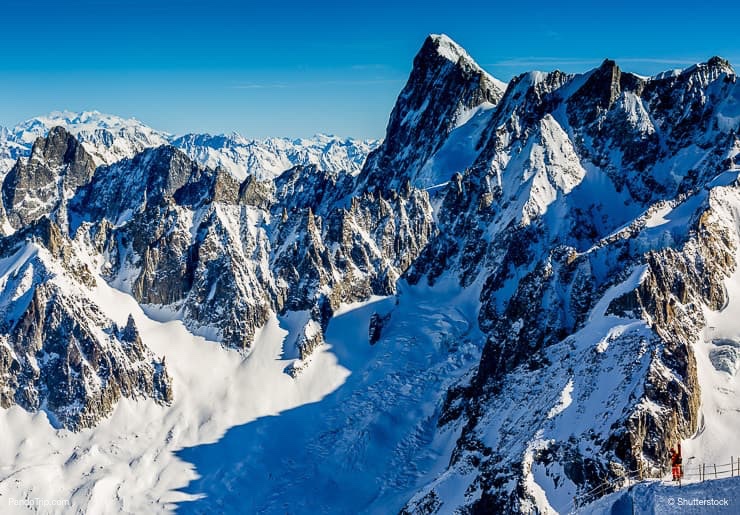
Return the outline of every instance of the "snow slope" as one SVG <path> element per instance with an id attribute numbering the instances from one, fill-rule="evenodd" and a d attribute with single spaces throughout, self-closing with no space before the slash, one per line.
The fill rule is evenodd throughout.
<path id="1" fill-rule="evenodd" d="M 316 364 L 294 379 L 283 372 L 288 361 L 281 359 L 282 341 L 287 333 L 274 318 L 261 330 L 254 352 L 244 360 L 236 353 L 188 333 L 180 321 L 161 323 L 150 320 L 132 298 L 111 288 L 99 279 L 97 289 L 90 295 L 117 323 L 125 323 L 129 313 L 133 314 L 144 341 L 157 355 L 164 355 L 173 380 L 175 400 L 170 407 L 160 407 L 151 402 L 121 401 L 111 417 L 95 428 L 77 433 L 53 429 L 43 413 L 32 415 L 16 406 L 0 412 L 0 494 L 3 498 L 3 513 L 14 513 L 4 499 L 69 499 L 74 511 L 92 513 L 155 513 L 167 511 L 177 502 L 192 497 L 176 490 L 195 478 L 192 466 L 174 454 L 181 448 L 218 440 L 229 427 L 320 400 L 344 382 L 348 373 L 326 346 L 313 357 Z M 28 513 L 25 507 L 17 507 L 17 513 Z"/>
<path id="2" fill-rule="evenodd" d="M 480 339 L 472 317 L 476 297 L 447 284 L 433 288 L 403 288 L 396 307 L 390 298 L 374 302 L 351 305 L 339 312 L 331 322 L 325 337 L 340 366 L 348 368 L 350 374 L 345 383 L 321 401 L 284 412 L 278 417 L 265 417 L 245 425 L 234 427 L 218 442 L 181 451 L 178 456 L 192 463 L 202 477 L 187 486 L 186 493 L 206 496 L 201 500 L 181 505 L 180 513 L 199 513 L 215 510 L 221 513 L 388 513 L 399 510 L 420 482 L 441 470 L 457 434 L 454 430 L 435 435 L 441 391 L 456 378 L 466 372 L 479 356 Z M 373 346 L 368 343 L 368 321 L 373 312 L 393 314 L 380 341 Z"/>
<path id="3" fill-rule="evenodd" d="M 178 512 L 345 513 L 362 508 L 370 513 L 387 513 L 390 506 L 399 509 L 417 486 L 442 470 L 457 435 L 453 430 L 435 434 L 440 398 L 445 389 L 479 359 L 482 341 L 475 322 L 477 296 L 450 284 L 402 289 L 397 307 L 389 297 L 343 307 L 331 322 L 324 345 L 310 357 L 312 362 L 295 379 L 284 372 L 291 359 L 283 357 L 290 321 L 272 318 L 259 333 L 252 352 L 247 358 L 187 332 L 180 321 L 158 322 L 148 318 L 132 298 L 100 281 L 91 296 L 115 322 L 123 323 L 132 312 L 143 340 L 158 355 L 163 355 L 173 380 L 174 402 L 169 408 L 149 402 L 120 401 L 112 416 L 93 429 L 77 433 L 53 429 L 42 414 L 32 415 L 17 407 L 0 411 L 0 497 L 19 499 L 70 499 L 73 510 L 91 513 L 160 513 L 179 507 Z M 378 344 L 369 345 L 367 331 L 370 316 L 376 312 L 393 314 Z M 26 507 L 10 508 L 3 513 L 26 513 Z"/>
<path id="4" fill-rule="evenodd" d="M 450 180 L 452 174 L 463 172 L 474 163 L 479 154 L 478 145 L 483 131 L 490 121 L 494 104 L 485 103 L 471 110 L 463 116 L 458 125 L 449 135 L 441 147 L 423 166 L 417 176 L 416 185 L 420 187 L 427 188 L 435 186 Z"/>
<path id="5" fill-rule="evenodd" d="M 614 493 L 575 511 L 575 513 L 593 515 L 670 515 L 678 513 L 690 515 L 709 514 L 736 514 L 740 509 L 740 477 L 725 478 L 687 485 L 679 486 L 672 483 L 657 481 L 652 481 L 640 483 L 625 491 Z"/>

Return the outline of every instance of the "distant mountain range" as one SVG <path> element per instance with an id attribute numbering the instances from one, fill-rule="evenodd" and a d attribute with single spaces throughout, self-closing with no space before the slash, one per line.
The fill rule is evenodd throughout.
<path id="1" fill-rule="evenodd" d="M 240 179 L 244 179 L 248 174 L 261 179 L 271 178 L 294 166 L 315 164 L 326 170 L 345 170 L 351 173 L 359 172 L 368 153 L 380 143 L 376 140 L 359 140 L 322 135 L 307 139 L 270 138 L 262 140 L 249 140 L 235 133 L 230 135 L 189 134 L 178 137 L 153 129 L 134 119 L 126 119 L 93 111 L 80 113 L 56 112 L 31 119 L 12 128 L 0 128 L 0 172 L 9 170 L 18 158 L 28 156 L 36 139 L 45 136 L 52 127 L 62 126 L 78 139 L 97 165 L 112 164 L 124 158 L 131 158 L 145 149 L 169 144 L 182 150 L 196 162 L 212 168 L 223 167 Z"/>

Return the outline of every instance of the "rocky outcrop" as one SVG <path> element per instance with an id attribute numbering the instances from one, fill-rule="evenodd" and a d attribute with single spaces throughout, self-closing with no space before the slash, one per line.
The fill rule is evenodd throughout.
<path id="1" fill-rule="evenodd" d="M 81 227 L 98 246 L 107 259 L 106 279 L 128 290 L 139 302 L 167 308 L 178 315 L 193 332 L 222 341 L 225 345 L 246 351 L 251 345 L 256 330 L 265 324 L 270 314 L 306 310 L 318 312 L 314 318 L 323 332 L 333 311 L 341 303 L 367 299 L 371 294 L 384 295 L 395 293 L 395 283 L 422 250 L 433 231 L 430 202 L 426 193 L 411 189 L 355 194 L 357 178 L 343 172 L 325 172 L 313 166 L 291 168 L 271 183 L 250 177 L 239 183 L 222 170 L 203 169 L 175 148 L 161 147 L 98 170 L 94 178 L 70 203 L 75 232 Z M 303 345 L 300 353 L 307 354 L 317 345 Z"/>
<path id="2" fill-rule="evenodd" d="M 208 179 L 213 180 L 213 173 L 195 164 L 181 152 L 168 146 L 145 150 L 131 159 L 124 160 L 114 165 L 101 167 L 90 182 L 71 202 L 70 207 L 82 221 L 96 221 L 105 218 L 117 224 L 125 221 L 136 213 L 150 206 L 157 206 L 165 202 L 173 200 L 176 194 L 183 197 L 180 203 L 194 206 L 200 199 L 198 195 L 205 195 L 207 191 L 197 192 L 193 185 L 199 185 L 204 175 L 208 174 Z"/>
<path id="3" fill-rule="evenodd" d="M 45 216 L 53 216 L 66 226 L 64 202 L 74 195 L 78 189 L 89 181 L 95 169 L 94 163 L 83 147 L 74 137 L 61 127 L 54 127 L 49 133 L 48 137 L 36 139 L 28 159 L 19 159 L 3 181 L 2 190 L 3 205 L 10 225 L 17 229 Z"/>
<path id="4" fill-rule="evenodd" d="M 460 46 L 444 35 L 431 35 L 426 40 L 414 60 L 412 72 L 391 113 L 383 144 L 369 155 L 363 172 L 364 178 L 362 182 L 365 187 L 381 189 L 400 189 L 408 179 L 414 186 L 416 175 L 426 162 L 443 143 L 445 138 L 456 126 L 465 113 L 485 103 L 495 104 L 503 95 L 504 85 L 493 78 L 480 68 Z"/>
<path id="5" fill-rule="evenodd" d="M 645 382 L 645 398 L 628 418 L 622 431 L 615 431 L 610 442 L 618 456 L 633 469 L 643 466 L 660 469 L 663 474 L 668 472 L 669 464 L 666 459 L 671 443 L 689 437 L 697 429 L 700 398 L 700 389 L 692 347 L 705 325 L 702 306 L 715 311 L 721 309 L 727 302 L 724 282 L 736 268 L 735 260 L 737 235 L 733 236 L 730 229 L 712 220 L 712 208 L 699 214 L 691 239 L 678 249 L 668 248 L 648 253 L 645 257 L 646 270 L 638 287 L 612 301 L 606 314 L 638 317 L 649 321 L 662 342 L 660 352 L 655 354 Z M 661 411 L 645 408 L 648 403 L 666 408 Z"/>
<path id="6" fill-rule="evenodd" d="M 376 344 L 381 338 L 383 334 L 383 329 L 390 319 L 390 314 L 381 315 L 378 313 L 374 313 L 370 319 L 368 330 L 368 338 L 371 345 Z"/>
<path id="7" fill-rule="evenodd" d="M 30 411 L 45 411 L 52 424 L 72 430 L 91 427 L 110 414 L 120 398 L 149 398 L 164 405 L 172 400 L 171 380 L 162 361 L 142 344 L 134 320 L 130 317 L 125 327 L 120 327 L 105 316 L 86 296 L 84 287 L 68 284 L 71 275 L 66 274 L 59 284 L 56 279 L 63 269 L 42 245 L 27 242 L 7 251 L 5 258 L 14 259 L 15 272 L 5 280 L 0 298 L 0 308 L 3 314 L 0 324 L 0 405 L 7 408 L 15 403 Z"/>
<path id="8" fill-rule="evenodd" d="M 714 59 L 680 73 L 643 78 L 622 72 L 612 60 L 580 77 L 555 72 L 527 74 L 514 78 L 492 112 L 474 166 L 456 175 L 437 194 L 437 232 L 405 275 L 411 283 L 454 278 L 463 286 L 480 288 L 479 326 L 486 336 L 480 364 L 472 377 L 448 392 L 440 424 L 462 430 L 448 470 L 413 497 L 405 509 L 415 514 L 454 509 L 439 494 L 459 480 L 460 509 L 491 513 L 539 510 L 531 484 L 533 470 L 576 497 L 607 478 L 618 478 L 638 469 L 644 475 L 660 476 L 667 469 L 667 448 L 696 430 L 700 393 L 693 348 L 704 326 L 703 309 L 719 309 L 725 302 L 723 284 L 735 266 L 736 230 L 727 211 L 715 198 L 723 185 L 735 188 L 729 168 L 737 145 L 737 127 L 727 125 L 722 102 L 736 96 L 736 76 L 724 61 Z M 656 221 L 662 209 L 681 222 Z M 608 382 L 608 397 L 601 398 L 597 388 Z M 725 222 L 711 224 L 719 209 Z"/>

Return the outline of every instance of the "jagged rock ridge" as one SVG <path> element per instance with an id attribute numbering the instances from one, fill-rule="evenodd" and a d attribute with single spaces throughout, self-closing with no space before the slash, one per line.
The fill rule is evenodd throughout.
<path id="1" fill-rule="evenodd" d="M 84 287 L 93 288 L 97 277 L 133 295 L 143 306 L 151 306 L 182 320 L 191 331 L 242 351 L 249 351 L 256 333 L 273 313 L 306 312 L 302 336 L 294 341 L 300 357 L 305 360 L 323 340 L 323 331 L 339 303 L 361 300 L 373 294 L 393 294 L 397 280 L 432 234 L 428 196 L 419 191 L 388 192 L 388 199 L 379 194 L 355 194 L 355 175 L 344 170 L 327 172 L 313 166 L 290 169 L 274 181 L 261 181 L 250 175 L 240 182 L 227 170 L 203 168 L 173 146 L 159 146 L 95 170 L 89 155 L 70 133 L 58 126 L 36 141 L 30 158 L 20 158 L 3 185 L 9 223 L 6 229 L 9 260 L 16 256 L 14 244 L 33 242 L 44 250 L 49 244 L 37 241 L 27 229 L 37 223 L 70 242 L 57 267 L 80 261 Z M 126 373 L 141 373 L 146 367 L 124 359 L 111 380 L 107 367 L 90 375 L 92 382 L 102 381 L 112 389 L 103 402 L 81 392 L 51 406 L 9 393 L 3 405 L 15 402 L 31 410 L 43 408 L 70 430 L 92 425 L 110 412 L 119 396 L 148 397 L 167 403 L 172 397 L 165 367 L 133 336 L 136 328 L 118 329 L 90 301 L 91 317 L 105 333 L 122 336 L 101 338 L 97 333 L 74 336 L 88 347 L 119 345 L 126 351 L 130 342 L 136 343 L 136 357 L 145 356 L 151 364 L 146 375 L 135 381 L 137 388 L 130 388 Z M 35 334 L 25 332 L 23 337 L 51 343 L 68 337 L 69 330 L 57 330 L 37 316 L 31 321 Z M 41 349 L 9 364 L 6 379 L 10 391 L 18 391 L 28 373 L 20 371 L 18 363 L 34 363 Z M 70 299 L 48 292 L 39 303 L 62 302 Z M 74 317 L 52 311 L 54 318 L 72 318 L 65 326 L 85 325 Z M 79 421 L 63 414 L 73 409 L 87 413 Z M 47 184 L 57 186 L 39 202 L 36 198 Z M 41 277 L 31 280 L 39 296 L 44 291 Z M 7 327 L 11 343 L 21 337 L 12 333 L 16 325 Z"/>
<path id="2" fill-rule="evenodd" d="M 148 398 L 162 404 L 171 403 L 173 396 L 170 378 L 163 361 L 143 345 L 133 318 L 123 327 L 119 327 L 105 315 L 89 296 L 96 280 L 88 262 L 80 256 L 75 246 L 53 220 L 41 218 L 0 242 L 0 253 L 2 257 L 0 307 L 2 318 L 0 330 L 0 405 L 5 408 L 16 404 L 30 411 L 45 411 L 52 424 L 74 430 L 91 427 L 110 414 L 121 397 Z"/>
<path id="3" fill-rule="evenodd" d="M 622 72 L 612 60 L 584 75 L 530 73 L 514 78 L 490 116 L 475 163 L 453 177 L 436 199 L 438 232 L 408 273 L 409 281 L 436 281 L 450 275 L 465 285 L 481 285 L 479 325 L 488 336 L 480 365 L 469 383 L 449 391 L 441 423 L 463 427 L 448 471 L 417 494 L 404 510 L 417 514 L 452 509 L 438 493 L 453 485 L 466 484 L 461 508 L 490 513 L 542 510 L 540 490 L 548 487 L 548 494 L 573 499 L 600 482 L 638 469 L 646 476 L 659 476 L 668 469 L 667 449 L 678 439 L 690 437 L 698 425 L 700 391 L 693 348 L 703 329 L 703 309 L 717 310 L 724 305 L 723 283 L 735 269 L 738 233 L 731 201 L 737 187 L 738 117 L 727 123 L 739 90 L 735 73 L 725 60 L 715 58 L 679 73 L 645 78 Z M 671 212 L 670 223 L 655 213 Z"/>

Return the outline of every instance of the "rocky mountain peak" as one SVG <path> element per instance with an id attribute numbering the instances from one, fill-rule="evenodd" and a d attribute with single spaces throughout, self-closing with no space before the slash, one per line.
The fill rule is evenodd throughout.
<path id="1" fill-rule="evenodd" d="M 28 159 L 19 158 L 15 165 L 5 178 L 2 185 L 2 199 L 8 221 L 12 227 L 17 228 L 55 212 L 58 206 L 74 195 L 78 188 L 90 181 L 95 169 L 94 161 L 75 137 L 61 127 L 53 127 L 47 136 L 36 139 Z"/>
<path id="2" fill-rule="evenodd" d="M 697 64 L 688 68 L 681 73 L 680 77 L 686 80 L 691 84 L 695 84 L 699 87 L 704 88 L 710 83 L 716 80 L 722 75 L 735 76 L 735 71 L 730 62 L 725 59 L 718 56 L 713 56 L 705 62 Z"/>
<path id="3" fill-rule="evenodd" d="M 606 58 L 599 67 L 589 73 L 588 77 L 581 87 L 574 94 L 569 101 L 572 110 L 578 110 L 579 122 L 588 124 L 610 109 L 624 91 L 640 92 L 644 86 L 645 81 L 636 75 L 629 73 L 623 73 L 615 61 Z"/>
<path id="4" fill-rule="evenodd" d="M 699 70 L 706 70 L 716 76 L 722 73 L 725 73 L 729 75 L 736 75 L 735 70 L 729 61 L 719 56 L 713 56 L 705 62 L 697 64 L 696 66 L 688 68 L 686 71 L 690 73 Z"/>
<path id="5" fill-rule="evenodd" d="M 404 92 L 408 90 L 410 85 L 418 87 L 424 85 L 431 85 L 430 82 L 438 82 L 459 73 L 465 80 L 478 79 L 481 90 L 468 98 L 459 99 L 467 104 L 478 103 L 485 101 L 494 103 L 500 100 L 506 85 L 491 76 L 481 68 L 463 48 L 446 35 L 429 35 L 414 59 L 413 68 Z M 450 69 L 451 63 L 455 67 Z"/>
<path id="6" fill-rule="evenodd" d="M 130 159 L 124 159 L 114 165 L 100 167 L 92 178 L 71 201 L 70 208 L 80 220 L 98 220 L 104 218 L 115 221 L 122 215 L 129 216 L 149 205 L 156 205 L 173 200 L 184 205 L 193 205 L 214 189 L 217 176 L 215 171 L 206 169 L 194 162 L 183 152 L 169 145 L 164 145 L 159 147 L 147 149 Z M 226 192 L 219 191 L 220 196 Z"/>
<path id="7" fill-rule="evenodd" d="M 734 74 L 735 73 L 734 69 L 729 61 L 719 56 L 713 56 L 706 62 L 706 66 L 712 68 L 716 67 L 724 70 L 725 72 Z"/>
<path id="8" fill-rule="evenodd" d="M 148 162 L 144 165 L 149 180 L 165 179 L 168 191 L 184 182 L 190 174 L 195 164 L 186 154 L 172 146 L 168 145 L 162 146 L 146 150 L 144 159 Z"/>
<path id="9" fill-rule="evenodd" d="M 55 126 L 49 132 L 46 137 L 41 137 L 37 138 L 32 148 L 31 155 L 31 160 L 40 160 L 51 166 L 62 166 L 68 164 L 77 163 L 87 167 L 94 166 L 91 159 L 77 139 L 64 128 L 60 126 Z"/>
<path id="10" fill-rule="evenodd" d="M 456 64 L 462 58 L 472 62 L 472 59 L 465 50 L 448 36 L 444 34 L 431 34 L 426 39 L 419 54 L 433 52 L 451 61 Z"/>
<path id="11" fill-rule="evenodd" d="M 216 174 L 214 170 L 203 168 L 182 151 L 170 145 L 164 145 L 159 147 L 148 149 L 126 164 L 135 168 L 141 174 L 146 186 L 145 195 L 147 199 L 165 197 L 171 197 L 186 184 L 196 182 L 206 175 L 215 179 Z M 191 192 L 196 196 L 198 192 Z"/>
<path id="12" fill-rule="evenodd" d="M 365 169 L 367 183 L 371 188 L 396 189 L 408 178 L 414 184 L 416 176 L 426 162 L 442 145 L 444 137 L 452 131 L 466 115 L 479 106 L 496 104 L 503 95 L 506 86 L 485 72 L 459 46 L 446 36 L 432 35 L 427 38 L 415 58 L 410 76 L 397 101 L 391 114 L 383 144 L 369 156 Z"/>

